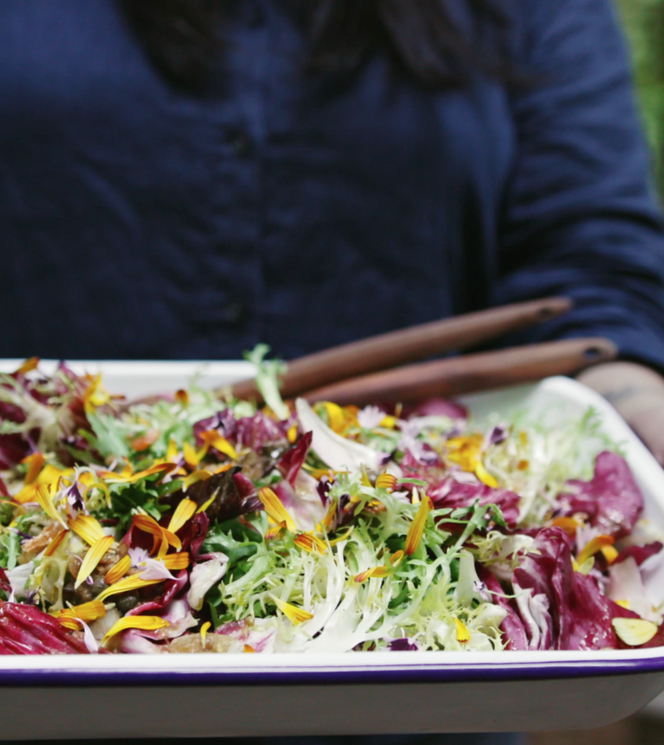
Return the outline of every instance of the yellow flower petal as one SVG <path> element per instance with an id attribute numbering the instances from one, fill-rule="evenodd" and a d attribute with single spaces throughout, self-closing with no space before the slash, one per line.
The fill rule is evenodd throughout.
<path id="1" fill-rule="evenodd" d="M 166 460 L 170 462 L 174 462 L 177 458 L 178 454 L 178 449 L 176 444 L 174 440 L 170 439 L 167 447 L 166 456 Z"/>
<path id="2" fill-rule="evenodd" d="M 325 409 L 327 415 L 328 425 L 330 429 L 337 433 L 341 433 L 345 426 L 345 417 L 341 407 L 332 402 L 321 402 L 321 404 Z"/>
<path id="3" fill-rule="evenodd" d="M 397 550 L 390 558 L 390 562 L 393 566 L 397 566 L 400 563 L 404 556 L 404 551 L 400 550 Z"/>
<path id="4" fill-rule="evenodd" d="M 459 619 L 455 618 L 456 634 L 456 638 L 459 643 L 464 644 L 470 641 L 470 633 L 466 627 Z"/>
<path id="5" fill-rule="evenodd" d="M 123 631 L 130 629 L 139 629 L 148 631 L 152 631 L 164 628 L 170 625 L 168 621 L 160 617 L 154 616 L 143 616 L 137 615 L 135 616 L 125 616 L 115 623 L 104 636 L 101 642 L 102 646 L 106 644 L 112 637 Z"/>
<path id="6" fill-rule="evenodd" d="M 396 488 L 397 480 L 393 474 L 383 473 L 378 476 L 375 484 L 376 488 L 380 488 L 384 489 L 388 491 L 392 491 Z"/>
<path id="7" fill-rule="evenodd" d="M 300 533 L 295 537 L 294 542 L 297 546 L 307 552 L 311 553 L 316 552 L 321 554 L 325 552 L 327 547 L 324 542 L 312 534 L 308 533 Z"/>
<path id="8" fill-rule="evenodd" d="M 105 390 L 101 384 L 101 374 L 94 376 L 88 376 L 89 384 L 82 396 L 86 414 L 94 413 L 95 409 L 110 402 L 111 398 L 110 394 Z"/>
<path id="9" fill-rule="evenodd" d="M 197 509 L 197 504 L 188 498 L 184 498 L 178 505 L 170 520 L 168 527 L 168 530 L 175 534 L 179 530 L 193 517 Z"/>
<path id="10" fill-rule="evenodd" d="M 577 561 L 579 565 L 583 565 L 585 561 L 607 546 L 612 546 L 614 542 L 613 537 L 605 535 L 600 535 L 593 538 L 579 553 L 577 557 Z"/>
<path id="11" fill-rule="evenodd" d="M 98 521 L 93 516 L 78 514 L 75 519 L 69 521 L 69 528 L 83 540 L 91 546 L 98 542 L 104 535 L 102 527 Z"/>
<path id="12" fill-rule="evenodd" d="M 131 566 L 131 561 L 129 556 L 125 555 L 109 570 L 105 576 L 104 580 L 107 585 L 111 585 L 119 581 L 129 570 Z"/>
<path id="13" fill-rule="evenodd" d="M 75 584 L 76 590 L 92 573 L 108 550 L 110 549 L 113 543 L 113 536 L 104 536 L 91 547 L 87 552 L 79 569 Z"/>
<path id="14" fill-rule="evenodd" d="M 180 389 L 175 392 L 174 396 L 176 401 L 184 408 L 188 407 L 189 401 L 189 396 L 186 390 Z"/>
<path id="15" fill-rule="evenodd" d="M 286 523 L 286 527 L 289 532 L 296 533 L 296 526 L 293 520 L 273 490 L 267 487 L 262 487 L 258 493 L 258 497 L 262 504 L 268 516 L 272 518 L 276 524 Z"/>
<path id="16" fill-rule="evenodd" d="M 217 496 L 216 490 L 210 498 L 199 507 L 196 514 L 199 514 L 205 512 L 215 500 Z"/>
<path id="17" fill-rule="evenodd" d="M 64 609 L 51 614 L 58 620 L 65 619 L 78 619 L 86 623 L 91 623 L 105 616 L 106 610 L 103 603 L 99 600 L 95 600 L 90 602 Z"/>
<path id="18" fill-rule="evenodd" d="M 203 624 L 200 629 L 200 634 L 202 647 L 205 649 L 207 632 L 211 627 L 211 622 L 208 621 Z"/>
<path id="19" fill-rule="evenodd" d="M 387 415 L 380 421 L 379 426 L 380 428 L 391 429 L 395 428 L 398 420 L 395 416 Z"/>
<path id="20" fill-rule="evenodd" d="M 163 579 L 149 580 L 144 580 L 140 578 L 140 574 L 136 574 L 125 577 L 112 585 L 98 595 L 96 599 L 104 602 L 107 598 L 120 593 L 131 591 L 163 582 Z"/>
<path id="21" fill-rule="evenodd" d="M 297 425 L 292 425 L 287 431 L 286 435 L 289 443 L 294 444 L 297 439 L 297 431 L 298 433 Z"/>
<path id="22" fill-rule="evenodd" d="M 97 473 L 99 477 L 113 484 L 128 484 L 135 483 L 152 475 L 159 473 L 165 474 L 174 470 L 177 466 L 170 462 L 168 463 L 158 463 L 145 470 L 130 474 L 119 474 L 111 471 L 99 470 Z"/>
<path id="23" fill-rule="evenodd" d="M 475 469 L 475 474 L 480 481 L 484 484 L 492 488 L 498 488 L 498 483 L 496 479 L 490 474 L 486 470 L 481 460 L 478 460 Z"/>
<path id="24" fill-rule="evenodd" d="M 307 612 L 302 609 L 285 602 L 278 598 L 274 597 L 274 601 L 281 612 L 295 625 L 297 625 L 313 618 L 313 615 Z"/>
<path id="25" fill-rule="evenodd" d="M 183 488 L 186 490 L 192 485 L 201 481 L 207 480 L 213 476 L 211 472 L 204 470 L 196 470 L 186 477 L 183 483 Z"/>
<path id="26" fill-rule="evenodd" d="M 249 645 L 245 644 L 244 643 L 243 649 L 243 653 L 255 653 L 255 652 L 254 648 Z"/>
<path id="27" fill-rule="evenodd" d="M 612 623 L 618 637 L 626 644 L 630 646 L 640 646 L 647 643 L 654 637 L 657 632 L 658 628 L 656 624 L 646 620 L 630 618 L 613 618 Z"/>
<path id="28" fill-rule="evenodd" d="M 268 541 L 277 538 L 286 527 L 285 520 L 283 522 L 277 525 L 273 526 L 268 529 L 264 535 L 264 540 Z"/>
<path id="29" fill-rule="evenodd" d="M 616 605 L 618 605 L 623 608 L 628 610 L 630 609 L 630 605 L 629 601 L 625 600 L 618 600 L 614 601 Z"/>
<path id="30" fill-rule="evenodd" d="M 196 470 L 200 462 L 207 453 L 208 446 L 206 445 L 197 450 L 187 442 L 183 442 L 183 455 L 185 463 L 191 470 Z"/>
<path id="31" fill-rule="evenodd" d="M 406 555 L 411 556 L 419 546 L 430 509 L 428 496 L 425 495 L 421 500 L 418 510 L 414 519 L 410 526 L 406 537 L 404 549 Z"/>
<path id="32" fill-rule="evenodd" d="M 237 453 L 231 444 L 217 432 L 213 430 L 201 433 L 200 437 L 204 443 L 214 448 L 220 452 L 226 455 L 233 460 L 237 460 L 238 456 Z"/>
<path id="33" fill-rule="evenodd" d="M 54 504 L 52 496 L 48 492 L 45 486 L 42 485 L 38 485 L 36 491 L 36 500 L 44 512 L 52 519 L 58 522 L 67 530 L 67 526 L 61 514 L 57 510 Z"/>
<path id="34" fill-rule="evenodd" d="M 613 546 L 605 546 L 601 548 L 601 552 L 605 559 L 608 565 L 613 564 L 618 557 L 619 553 L 617 549 Z"/>

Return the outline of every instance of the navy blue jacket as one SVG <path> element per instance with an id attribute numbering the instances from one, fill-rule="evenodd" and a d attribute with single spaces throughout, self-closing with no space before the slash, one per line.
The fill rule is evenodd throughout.
<path id="1" fill-rule="evenodd" d="M 285 358 L 347 340 L 495 304 L 553 294 L 569 294 L 578 304 L 570 316 L 520 339 L 602 334 L 617 342 L 624 356 L 664 368 L 664 247 L 660 218 L 649 186 L 647 157 L 635 115 L 624 46 L 607 0 L 510 0 L 516 19 L 510 35 L 510 57 L 519 69 L 536 74 L 537 84 L 513 91 L 478 74 L 466 88 L 432 93 L 404 75 L 393 77 L 385 59 L 377 57 L 345 88 L 302 73 L 303 40 L 277 0 L 242 0 L 243 13 L 228 30 L 234 42 L 206 95 L 196 97 L 174 92 L 150 65 L 111 0 L 1 0 L 0 15 L 0 356 L 91 358 L 232 358 L 262 340 Z"/>

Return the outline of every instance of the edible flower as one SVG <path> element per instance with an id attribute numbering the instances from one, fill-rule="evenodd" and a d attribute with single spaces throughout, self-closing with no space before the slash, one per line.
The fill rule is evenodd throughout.
<path id="1" fill-rule="evenodd" d="M 279 609 L 295 626 L 313 618 L 313 615 L 278 598 L 274 597 L 275 603 Z"/>
<path id="2" fill-rule="evenodd" d="M 258 492 L 258 498 L 263 506 L 269 518 L 279 525 L 283 522 L 286 524 L 286 529 L 290 532 L 295 533 L 297 529 L 295 524 L 292 518 L 288 512 L 283 506 L 281 502 L 273 490 L 268 487 L 263 487 Z"/>
<path id="3" fill-rule="evenodd" d="M 113 543 L 113 536 L 104 536 L 89 548 L 79 569 L 75 584 L 75 590 L 90 576 L 106 553 L 111 547 Z"/>
<path id="4" fill-rule="evenodd" d="M 89 624 L 105 616 L 106 610 L 103 603 L 98 600 L 93 601 L 54 612 L 52 615 L 65 627 L 72 630 L 77 630 L 81 628 L 81 622 Z"/>
<path id="5" fill-rule="evenodd" d="M 459 643 L 464 644 L 470 641 L 470 634 L 467 628 L 459 619 L 455 617 L 456 639 Z"/>
<path id="6" fill-rule="evenodd" d="M 577 560 L 578 564 L 582 566 L 586 561 L 606 547 L 612 546 L 614 542 L 614 538 L 607 535 L 598 535 L 588 542 L 584 548 L 578 553 Z"/>
<path id="7" fill-rule="evenodd" d="M 421 540 L 426 522 L 430 509 L 430 499 L 425 495 L 421 500 L 416 515 L 409 528 L 406 538 L 404 549 L 406 555 L 410 557 L 418 547 Z M 413 493 L 417 492 L 416 488 Z"/>
<path id="8" fill-rule="evenodd" d="M 143 616 L 137 615 L 135 616 L 126 616 L 117 621 L 103 637 L 101 644 L 105 646 L 112 637 L 123 631 L 130 629 L 138 629 L 146 631 L 154 631 L 171 625 L 166 619 L 156 616 Z"/>

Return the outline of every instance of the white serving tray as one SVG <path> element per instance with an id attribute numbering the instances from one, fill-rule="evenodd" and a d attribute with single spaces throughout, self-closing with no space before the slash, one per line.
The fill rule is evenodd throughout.
<path id="1" fill-rule="evenodd" d="M 270 736 L 558 730 L 599 727 L 626 717 L 647 704 L 664 690 L 664 648 L 634 651 L 457 653 L 427 652 L 324 654 L 0 657 L 0 740 L 77 738 Z M 494 411 L 507 417 L 511 411 L 527 408 L 550 418 L 552 424 L 580 416 L 592 405 L 600 415 L 603 430 L 621 445 L 647 500 L 646 516 L 664 528 L 664 472 L 611 406 L 595 393 L 567 378 L 557 377 L 535 385 L 464 397 L 474 415 L 482 416 Z M 133 397 L 185 387 L 195 373 L 201 386 L 220 386 L 250 375 L 252 367 L 244 363 L 91 362 L 71 364 L 76 371 L 102 372 L 107 390 Z M 664 600 L 664 569 L 649 578 L 649 588 L 661 588 Z M 0 370 L 15 370 L 14 361 L 0 361 Z"/>

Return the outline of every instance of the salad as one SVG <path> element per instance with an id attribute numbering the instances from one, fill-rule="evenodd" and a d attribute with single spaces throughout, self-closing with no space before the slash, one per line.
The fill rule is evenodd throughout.
<path id="1" fill-rule="evenodd" d="M 27 360 L 14 374 L 0 374 L 0 654 L 123 654 L 322 652 L 435 650 L 582 650 L 664 646 L 663 612 L 649 598 L 642 578 L 663 556 L 660 532 L 642 519 L 643 498 L 617 445 L 601 437 L 593 412 L 552 432 L 521 414 L 510 421 L 475 423 L 460 404 L 434 399 L 412 406 L 340 407 L 330 402 L 282 401 L 278 389 L 279 362 L 266 361 L 264 346 L 251 353 L 264 406 L 192 387 L 152 402 L 130 405 L 106 391 L 99 376 L 77 375 L 63 363 L 49 376 L 40 371 L 37 359 Z"/>

